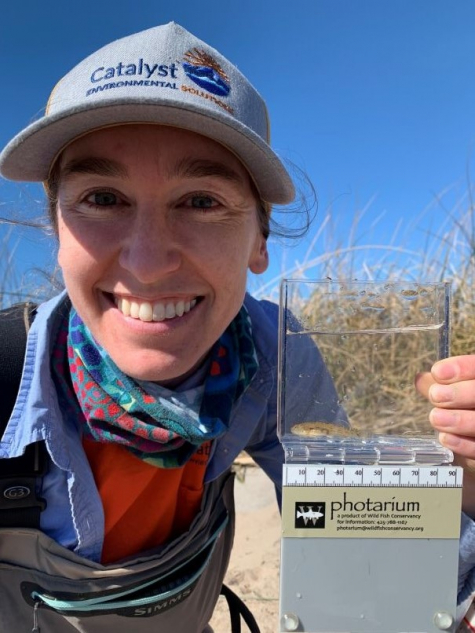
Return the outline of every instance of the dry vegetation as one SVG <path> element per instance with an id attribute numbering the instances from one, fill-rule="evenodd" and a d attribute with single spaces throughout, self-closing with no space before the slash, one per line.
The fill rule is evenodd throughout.
<path id="1" fill-rule="evenodd" d="M 475 353 L 475 209 L 471 184 L 449 209 L 446 194 L 439 196 L 402 236 L 397 234 L 401 227 L 396 227 L 387 244 L 364 241 L 363 219 L 370 207 L 354 213 L 352 226 L 343 239 L 333 227 L 339 223 L 330 211 L 323 219 L 303 262 L 282 273 L 282 277 L 310 280 L 325 280 L 335 286 L 338 279 L 362 282 L 360 290 L 350 286 L 341 289 L 338 295 L 328 296 L 329 289 L 317 286 L 301 289 L 291 306 L 315 340 L 333 377 L 341 403 L 348 414 L 352 427 L 363 434 L 413 434 L 416 427 L 419 434 L 434 435 L 428 421 L 428 404 L 414 389 L 414 379 L 418 373 L 428 371 L 435 360 L 446 355 Z M 443 320 L 443 292 L 436 297 L 429 283 L 449 282 L 451 293 L 448 341 L 444 338 L 442 328 L 427 326 L 441 324 Z M 443 208 L 443 222 L 433 231 L 434 207 Z M 421 247 L 411 251 L 408 245 L 415 230 L 419 232 Z M 276 297 L 276 283 L 255 294 Z M 363 286 L 365 281 L 381 282 L 377 289 Z M 367 333 L 354 336 L 355 331 Z"/>
<path id="2" fill-rule="evenodd" d="M 11 236 L 13 227 L 11 227 L 3 233 L 3 238 L 0 242 L 0 308 L 6 307 L 18 299 L 22 298 L 22 294 L 18 292 L 20 284 L 16 273 L 15 262 L 15 248 L 11 246 Z"/>
<path id="3" fill-rule="evenodd" d="M 433 434 L 428 421 L 428 402 L 415 391 L 414 382 L 417 374 L 428 371 L 436 360 L 447 353 L 446 309 L 446 286 L 442 285 L 402 282 L 395 283 L 337 282 L 327 281 L 322 283 L 305 283 L 304 287 L 310 289 L 310 295 L 298 311 L 300 323 L 317 345 L 332 376 L 340 401 L 348 416 L 352 430 L 360 435 L 376 435 Z M 296 308 L 299 303 L 298 299 L 289 308 Z"/>

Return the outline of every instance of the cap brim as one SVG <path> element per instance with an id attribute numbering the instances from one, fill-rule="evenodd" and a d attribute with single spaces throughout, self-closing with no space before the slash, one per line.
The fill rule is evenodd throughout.
<path id="1" fill-rule="evenodd" d="M 97 129 L 123 124 L 147 123 L 168 125 L 192 131 L 215 140 L 233 152 L 246 167 L 254 181 L 263 200 L 275 204 L 285 204 L 294 200 L 295 192 L 291 178 L 279 158 L 261 137 L 225 112 L 213 115 L 208 109 L 202 114 L 199 108 L 165 101 L 161 104 L 155 99 L 126 100 L 108 99 L 90 108 L 86 106 L 64 110 L 56 115 L 48 115 L 32 124 L 15 137 L 0 154 L 0 173 L 8 179 L 23 181 L 45 181 L 48 177 L 51 166 L 60 152 L 73 140 Z"/>

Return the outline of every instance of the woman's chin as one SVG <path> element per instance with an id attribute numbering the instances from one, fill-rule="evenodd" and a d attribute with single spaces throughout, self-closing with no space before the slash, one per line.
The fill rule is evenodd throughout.
<path id="1" fill-rule="evenodd" d="M 111 355 L 112 359 L 123 373 L 135 380 L 154 382 L 172 388 L 182 382 L 196 371 L 204 361 L 206 356 L 200 358 L 195 362 L 191 364 L 188 358 L 186 363 L 181 359 L 176 358 L 169 355 L 160 354 L 161 358 L 142 360 L 136 359 L 132 362 L 124 362 L 123 358 L 115 358 Z"/>

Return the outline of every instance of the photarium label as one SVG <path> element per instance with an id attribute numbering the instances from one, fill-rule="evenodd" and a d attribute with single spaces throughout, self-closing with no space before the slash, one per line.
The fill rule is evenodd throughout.
<path id="1" fill-rule="evenodd" d="M 435 538 L 458 539 L 460 535 L 461 501 L 462 488 L 444 487 L 425 488 L 421 487 L 299 486 L 284 486 L 283 491 L 282 524 L 282 537 L 379 538 Z"/>

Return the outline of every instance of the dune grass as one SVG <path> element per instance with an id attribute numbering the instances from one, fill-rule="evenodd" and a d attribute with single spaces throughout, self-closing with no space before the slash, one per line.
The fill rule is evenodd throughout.
<path id="1" fill-rule="evenodd" d="M 365 220 L 371 205 L 354 214 L 351 226 L 344 237 L 333 228 L 339 223 L 330 211 L 322 217 L 311 244 L 303 260 L 283 271 L 279 277 L 256 291 L 257 296 L 276 299 L 280 278 L 337 281 L 384 281 L 389 288 L 394 284 L 404 282 L 397 290 L 388 290 L 386 295 L 369 296 L 370 288 L 365 288 L 366 295 L 357 297 L 350 289 L 329 299 L 328 288 L 305 289 L 291 305 L 318 346 L 333 377 L 340 401 L 347 412 L 352 427 L 359 434 L 434 435 L 427 418 L 431 406 L 415 390 L 414 381 L 417 374 L 429 370 L 435 360 L 444 356 L 475 353 L 475 210 L 472 188 L 469 184 L 463 196 L 448 208 L 446 191 L 436 198 L 432 205 L 404 231 L 397 222 L 385 243 L 372 242 Z M 449 339 L 443 338 L 441 328 L 416 327 L 427 326 L 426 282 L 442 282 L 450 283 Z M 418 230 L 421 248 L 410 248 L 410 232 Z M 443 210 L 443 221 L 434 229 L 434 206 Z M 400 292 L 416 293 L 405 302 L 400 301 Z M 372 218 L 373 227 L 377 224 L 378 218 Z M 357 336 L 350 332 L 367 331 Z M 441 317 L 443 308 L 439 305 L 438 310 Z M 397 332 L 401 325 L 405 331 Z M 332 329 L 338 336 L 330 335 Z"/>

